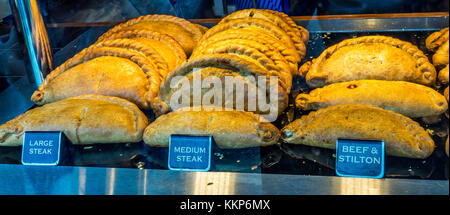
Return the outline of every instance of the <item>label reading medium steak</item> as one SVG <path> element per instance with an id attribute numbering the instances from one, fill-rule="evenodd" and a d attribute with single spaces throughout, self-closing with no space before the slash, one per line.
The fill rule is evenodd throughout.
<path id="1" fill-rule="evenodd" d="M 353 177 L 382 178 L 384 175 L 385 145 L 384 141 L 358 140 L 350 140 L 338 139 L 336 146 L 336 174 L 340 176 Z"/>
<path id="2" fill-rule="evenodd" d="M 28 131 L 30 132 L 25 132 L 23 141 L 22 152 L 22 164 L 27 165 L 59 165 L 61 158 L 61 148 L 62 132 L 32 132 Z"/>
<path id="3" fill-rule="evenodd" d="M 170 140 L 169 147 L 168 166 L 170 170 L 200 171 L 209 171 L 211 167 L 211 156 L 212 136 L 197 136 L 175 135 L 171 135 Z"/>

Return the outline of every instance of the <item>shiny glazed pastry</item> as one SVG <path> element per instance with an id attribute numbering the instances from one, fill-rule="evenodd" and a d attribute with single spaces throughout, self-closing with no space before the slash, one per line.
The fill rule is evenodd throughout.
<path id="1" fill-rule="evenodd" d="M 373 79 L 380 80 L 405 81 L 427 85 L 431 85 L 435 84 L 436 78 L 436 70 L 425 55 L 415 46 L 408 42 L 385 36 L 366 36 L 353 39 L 348 39 L 341 42 L 326 49 L 318 58 L 306 63 L 300 67 L 299 71 L 306 79 L 307 84 L 312 87 L 321 87 L 333 83 L 357 80 Z"/>
<path id="2" fill-rule="evenodd" d="M 270 76 L 277 76 L 276 72 L 272 71 L 269 71 L 261 65 L 250 60 L 235 55 L 225 54 L 208 54 L 210 55 L 205 55 L 200 58 L 193 59 L 184 64 L 169 74 L 161 85 L 158 97 L 151 103 L 153 111 L 158 115 L 166 113 L 171 110 L 169 96 L 172 92 L 171 84 L 173 86 L 178 83 L 171 83 L 175 81 L 177 77 L 183 77 L 188 75 L 199 69 L 210 67 L 217 67 L 230 70 L 239 74 L 245 77 L 252 76 L 256 84 L 259 76 L 265 77 L 266 83 L 266 90 L 267 94 L 270 94 L 270 90 L 277 89 L 277 107 L 279 114 L 287 107 L 288 101 L 288 95 L 282 86 L 280 86 L 281 81 L 277 81 L 274 86 L 270 80 Z"/>
<path id="3" fill-rule="evenodd" d="M 202 36 L 202 31 L 205 30 L 198 27 L 198 26 L 184 19 L 168 15 L 147 15 L 136 18 L 115 26 L 100 37 L 99 37 L 98 41 L 102 41 L 110 37 L 114 33 L 119 31 L 128 30 L 139 30 L 144 29 L 157 32 L 168 35 L 175 39 L 183 48 L 188 57 Z"/>
<path id="4" fill-rule="evenodd" d="M 270 123 L 262 121 L 259 115 L 244 111 L 228 110 L 215 111 L 207 108 L 214 108 L 212 107 L 195 107 L 200 109 L 198 110 L 192 109 L 192 107 L 187 107 L 164 115 L 158 118 L 145 129 L 143 138 L 146 145 L 157 147 L 168 147 L 170 135 L 174 134 L 187 135 L 197 135 L 212 136 L 219 147 L 223 149 L 231 149 L 253 147 L 275 145 L 279 138 L 279 131 L 275 126 Z"/>
<path id="5" fill-rule="evenodd" d="M 136 104 L 141 108 L 146 109 L 150 108 L 148 101 L 154 98 L 158 93 L 161 80 L 161 74 L 167 73 L 167 65 L 156 52 L 150 51 L 153 49 L 144 44 L 126 39 L 117 39 L 119 40 L 106 41 L 96 44 L 82 51 L 58 67 L 49 74 L 39 88 L 32 95 L 31 100 L 37 104 L 40 105 L 79 95 L 90 94 L 96 94 L 110 96 L 115 96 L 126 99 Z M 154 57 L 147 57 L 149 55 Z"/>
<path id="6" fill-rule="evenodd" d="M 393 111 L 412 118 L 440 115 L 448 109 L 447 99 L 438 92 L 426 86 L 408 82 L 398 81 L 368 80 L 361 80 L 359 81 L 354 81 L 331 84 L 321 88 L 314 89 L 308 94 L 299 94 L 296 99 L 296 106 L 301 109 L 306 110 L 315 110 L 326 107 L 341 104 L 361 104 L 370 105 Z"/>
<path id="7" fill-rule="evenodd" d="M 432 56 L 433 64 L 438 67 L 440 66 L 444 66 L 449 64 L 449 40 L 447 40 L 444 44 L 440 46 L 434 55 Z"/>
<path id="8" fill-rule="evenodd" d="M 383 140 L 385 141 L 386 147 L 386 151 L 388 155 L 412 158 L 426 158 L 431 155 L 434 150 L 435 146 L 434 142 L 427 132 L 416 122 L 400 114 L 379 108 L 367 105 L 346 104 L 327 107 L 311 113 L 296 120 L 282 129 L 282 137 L 287 143 L 294 144 L 300 144 L 331 149 L 335 149 L 337 139 Z"/>
<path id="9" fill-rule="evenodd" d="M 449 84 L 449 66 L 447 63 L 446 68 L 445 66 L 442 70 L 441 69 L 439 73 L 438 78 L 441 83 L 445 85 L 445 84 Z"/>
<path id="10" fill-rule="evenodd" d="M 148 124 L 148 120 L 136 105 L 126 100 L 115 97 L 111 97 L 96 95 L 85 95 L 74 97 L 48 104 L 32 109 L 0 126 L 0 146 L 17 146 L 22 145 L 24 133 L 26 131 L 62 131 L 73 144 L 115 143 L 130 142 L 138 142 L 142 140 L 143 131 Z"/>

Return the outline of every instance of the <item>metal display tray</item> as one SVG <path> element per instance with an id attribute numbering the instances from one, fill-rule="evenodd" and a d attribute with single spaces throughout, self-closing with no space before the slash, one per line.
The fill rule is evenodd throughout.
<path id="1" fill-rule="evenodd" d="M 196 172 L 180 172 L 166 170 L 167 150 L 146 147 L 143 143 L 135 144 L 121 144 L 82 146 L 72 146 L 71 151 L 74 159 L 71 166 L 43 167 L 20 166 L 20 147 L 10 147 L 0 148 L 0 194 L 443 194 L 448 195 L 448 175 L 449 163 L 448 158 L 443 152 L 443 145 L 448 129 L 448 120 L 444 115 L 437 124 L 420 124 L 433 132 L 437 148 L 434 154 L 426 160 L 408 159 L 389 157 L 387 160 L 386 179 L 348 178 L 336 177 L 333 168 L 333 151 L 302 146 L 296 147 L 275 147 L 239 150 L 223 150 L 215 154 L 216 168 L 211 172 L 204 173 Z M 337 16 L 292 17 L 298 24 L 307 28 L 310 33 L 310 40 L 307 45 L 307 55 L 302 63 L 318 56 L 327 47 L 345 39 L 365 35 L 381 35 L 392 36 L 413 43 L 430 56 L 425 47 L 425 38 L 433 32 L 448 26 L 449 20 L 448 13 L 425 13 L 420 14 L 351 15 Z M 55 64 L 58 65 L 94 42 L 96 38 L 116 23 L 61 23 L 48 25 L 49 35 L 60 30 L 83 30 L 83 33 L 63 47 L 53 47 Z M 303 113 L 297 111 L 291 106 L 274 124 L 281 129 L 292 117 L 296 118 Z M 309 90 L 301 78 L 294 78 L 291 101 L 298 92 Z M 191 20 L 211 28 L 217 22 L 217 18 L 207 20 Z M 13 84 L 7 91 L 0 92 L 0 97 L 8 97 L 4 93 L 15 89 Z M 174 182 L 167 185 L 167 179 Z M 151 120 L 152 113 L 147 113 Z"/>

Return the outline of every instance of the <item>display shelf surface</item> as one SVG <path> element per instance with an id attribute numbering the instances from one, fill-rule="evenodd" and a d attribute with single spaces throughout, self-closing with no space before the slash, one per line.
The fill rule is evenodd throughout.
<path id="1" fill-rule="evenodd" d="M 214 172 L 186 172 L 163 170 L 116 168 L 84 167 L 56 166 L 29 166 L 0 164 L 0 195 L 14 195 L 18 194 L 35 195 L 175 195 L 303 195 L 432 195 L 449 195 L 449 180 L 387 179 L 352 178 L 346 177 L 322 176 L 265 174 Z"/>

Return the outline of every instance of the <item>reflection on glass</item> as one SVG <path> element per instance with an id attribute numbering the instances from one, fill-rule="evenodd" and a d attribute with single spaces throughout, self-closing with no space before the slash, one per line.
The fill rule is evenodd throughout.
<path id="1" fill-rule="evenodd" d="M 190 193 L 194 195 L 233 195 L 235 192 L 236 175 L 234 173 L 226 172 L 195 172 L 187 176 L 187 190 L 191 191 Z"/>
<path id="2" fill-rule="evenodd" d="M 107 168 L 106 171 L 106 184 L 105 182 L 106 187 L 105 194 L 108 195 L 113 195 L 114 193 L 114 188 L 116 176 L 116 168 Z"/>
<path id="3" fill-rule="evenodd" d="M 339 179 L 339 187 L 338 194 L 345 195 L 378 195 L 382 194 L 381 185 L 380 180 L 376 179 L 359 178 L 343 177 Z M 384 190 L 389 190 L 389 188 L 385 187 L 384 186 Z M 387 183 L 385 183 L 386 187 Z"/>
<path id="4" fill-rule="evenodd" d="M 86 168 L 79 168 L 78 183 L 79 183 L 78 190 L 78 194 L 80 195 L 84 195 L 86 194 L 85 190 L 86 192 Z"/>

